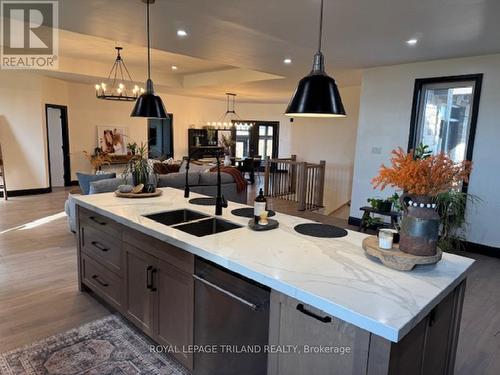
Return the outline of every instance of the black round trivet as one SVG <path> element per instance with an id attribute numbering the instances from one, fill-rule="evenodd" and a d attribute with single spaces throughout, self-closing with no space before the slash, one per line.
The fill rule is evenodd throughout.
<path id="1" fill-rule="evenodd" d="M 209 197 L 205 198 L 193 198 L 189 200 L 189 203 L 197 205 L 211 206 L 216 204 L 216 202 L 215 198 L 212 198 Z"/>
<path id="2" fill-rule="evenodd" d="M 315 237 L 326 238 L 333 238 L 344 237 L 349 233 L 347 231 L 341 228 L 335 226 L 323 224 L 308 223 L 306 224 L 300 224 L 294 227 L 295 231 L 301 234 Z"/>
<path id="3" fill-rule="evenodd" d="M 255 217 L 254 216 L 254 209 L 250 207 L 246 208 L 240 208 L 232 210 L 231 213 L 236 216 L 251 218 Z M 275 212 L 271 210 L 269 210 L 268 213 L 268 217 L 270 217 L 275 216 Z"/>

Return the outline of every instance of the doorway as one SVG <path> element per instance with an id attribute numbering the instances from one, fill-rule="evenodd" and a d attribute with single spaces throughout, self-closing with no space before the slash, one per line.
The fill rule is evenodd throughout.
<path id="1" fill-rule="evenodd" d="M 168 113 L 169 118 L 163 119 L 148 119 L 148 142 L 149 158 L 154 159 L 165 159 L 172 158 L 174 154 L 173 145 L 173 113 Z"/>
<path id="2" fill-rule="evenodd" d="M 69 146 L 69 137 L 67 113 L 67 107 L 59 105 L 46 104 L 45 108 L 46 116 L 47 144 L 47 151 L 50 188 L 56 187 L 71 186 L 71 181 L 70 159 Z"/>
<path id="3" fill-rule="evenodd" d="M 236 143 L 235 148 L 235 156 L 239 158 L 254 157 L 260 156 L 263 160 L 268 156 L 271 158 L 278 158 L 279 142 L 279 122 L 267 121 L 242 121 L 240 122 L 253 123 L 252 127 L 248 129 L 233 129 L 234 134 L 233 137 Z"/>

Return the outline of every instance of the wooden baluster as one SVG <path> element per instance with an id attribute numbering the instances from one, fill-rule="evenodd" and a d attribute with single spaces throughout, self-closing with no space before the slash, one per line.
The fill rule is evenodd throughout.
<path id="1" fill-rule="evenodd" d="M 302 162 L 298 164 L 299 185 L 298 190 L 298 210 L 303 212 L 306 208 L 307 178 L 307 164 L 306 162 Z"/>
<path id="2" fill-rule="evenodd" d="M 265 167 L 264 186 L 264 194 L 265 196 L 269 196 L 269 192 L 270 172 L 270 159 L 268 155 L 265 159 Z"/>
<path id="3" fill-rule="evenodd" d="M 323 207 L 324 191 L 325 178 L 326 168 L 326 161 L 321 159 L 320 163 L 318 181 L 318 185 L 317 189 L 318 193 L 317 194 L 317 204 L 319 207 Z"/>

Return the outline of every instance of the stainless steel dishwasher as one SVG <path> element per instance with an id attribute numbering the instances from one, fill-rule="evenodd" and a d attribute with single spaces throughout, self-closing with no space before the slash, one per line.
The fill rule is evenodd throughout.
<path id="1" fill-rule="evenodd" d="M 270 289 L 197 257 L 195 264 L 195 302 L 194 343 L 198 348 L 214 352 L 202 352 L 198 349 L 194 354 L 194 374 L 199 375 L 261 375 L 267 373 L 267 355 L 264 350 L 264 345 L 268 345 L 269 309 Z"/>

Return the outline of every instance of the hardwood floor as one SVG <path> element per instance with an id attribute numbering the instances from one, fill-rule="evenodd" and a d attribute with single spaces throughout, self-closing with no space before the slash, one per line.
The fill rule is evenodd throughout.
<path id="1" fill-rule="evenodd" d="M 62 212 L 67 193 L 64 189 L 59 189 L 50 194 L 22 197 L 13 197 L 0 202 L 0 352 L 4 352 L 54 334 L 79 326 L 84 323 L 103 317 L 109 313 L 107 309 L 87 294 L 80 294 L 77 288 L 76 265 L 76 237 L 68 230 L 66 217 Z"/>
<path id="2" fill-rule="evenodd" d="M 11 198 L 7 201 L 0 201 L 0 353 L 83 324 L 108 314 L 108 310 L 90 296 L 78 292 L 76 278 L 76 248 L 75 237 L 68 229 L 65 215 L 61 214 L 68 190 L 59 189 L 50 194 Z M 500 293 L 497 289 L 500 284 L 500 259 L 467 253 L 463 255 L 477 259 L 468 278 L 456 364 L 456 375 L 496 375 L 500 372 Z M 346 220 L 303 211 L 300 216 L 337 225 L 346 226 Z M 298 215 L 292 204 L 276 201 L 269 202 L 272 209 Z M 256 188 L 251 187 L 248 201 L 253 201 Z"/>

